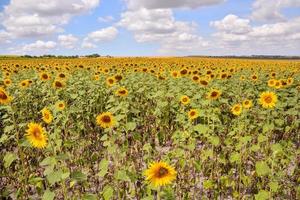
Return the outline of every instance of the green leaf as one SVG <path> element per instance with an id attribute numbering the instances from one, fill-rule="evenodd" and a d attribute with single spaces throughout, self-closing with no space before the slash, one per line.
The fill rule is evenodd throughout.
<path id="1" fill-rule="evenodd" d="M 3 159 L 4 161 L 4 167 L 7 168 L 12 164 L 12 162 L 18 158 L 16 154 L 14 153 L 9 152 L 7 153 L 6 153 Z"/>
<path id="2" fill-rule="evenodd" d="M 9 133 L 14 130 L 14 125 L 12 125 L 4 127 L 3 131 L 5 132 L 3 133 Z"/>
<path id="3" fill-rule="evenodd" d="M 133 131 L 136 127 L 136 123 L 134 122 L 128 122 L 126 125 L 126 130 L 129 131 Z"/>
<path id="4" fill-rule="evenodd" d="M 40 164 L 40 166 L 45 166 L 54 165 L 58 162 L 57 161 L 55 157 L 48 157 L 44 159 Z"/>
<path id="5" fill-rule="evenodd" d="M 141 199 L 142 200 L 154 200 L 154 197 L 152 196 L 148 196 Z"/>
<path id="6" fill-rule="evenodd" d="M 42 200 L 53 200 L 55 196 L 55 193 L 50 191 L 48 188 L 43 195 Z"/>
<path id="7" fill-rule="evenodd" d="M 63 173 L 62 170 L 57 170 L 59 171 L 55 171 L 47 175 L 47 179 L 50 184 L 51 185 L 55 184 L 55 183 L 60 181 Z"/>
<path id="8" fill-rule="evenodd" d="M 258 142 L 261 143 L 268 140 L 269 139 L 265 136 L 261 134 L 258 136 Z"/>
<path id="9" fill-rule="evenodd" d="M 255 195 L 255 200 L 268 200 L 269 198 L 269 192 L 264 190 L 260 190 L 258 194 Z"/>
<path id="10" fill-rule="evenodd" d="M 88 193 L 83 196 L 83 200 L 97 200 L 97 195 L 89 193 Z"/>
<path id="11" fill-rule="evenodd" d="M 117 180 L 128 181 L 130 181 L 130 179 L 127 175 L 126 171 L 124 170 L 120 170 L 116 172 L 115 177 Z"/>
<path id="12" fill-rule="evenodd" d="M 214 186 L 214 182 L 211 180 L 205 180 L 203 183 L 203 187 L 206 189 L 212 189 Z"/>
<path id="13" fill-rule="evenodd" d="M 263 161 L 258 161 L 258 163 L 257 161 L 255 165 L 256 171 L 256 172 L 258 175 L 259 176 L 263 176 L 268 175 L 271 171 L 267 163 Z"/>
<path id="14" fill-rule="evenodd" d="M 231 154 L 229 159 L 231 163 L 235 163 L 233 162 L 240 163 L 241 161 L 241 157 L 240 153 L 236 152 L 235 152 Z"/>
<path id="15" fill-rule="evenodd" d="M 105 159 L 102 159 L 100 163 L 99 164 L 99 169 L 100 171 L 97 175 L 101 177 L 104 177 L 107 173 L 108 169 L 109 161 Z"/>
<path id="16" fill-rule="evenodd" d="M 86 174 L 85 174 L 80 171 L 76 171 L 72 173 L 71 176 L 72 179 L 78 181 L 83 181 L 87 180 L 87 178 Z"/>
<path id="17" fill-rule="evenodd" d="M 220 140 L 218 136 L 211 136 L 213 137 L 209 137 L 209 139 L 210 143 L 214 146 L 218 146 L 220 144 Z"/>
<path id="18" fill-rule="evenodd" d="M 272 192 L 277 192 L 279 187 L 279 186 L 278 182 L 272 181 L 274 182 L 270 182 L 269 185 L 270 188 Z"/>
<path id="19" fill-rule="evenodd" d="M 194 131 L 196 131 L 201 134 L 206 134 L 209 130 L 209 126 L 203 124 L 199 124 L 194 127 Z"/>
<path id="20" fill-rule="evenodd" d="M 105 186 L 103 190 L 103 193 L 102 193 L 104 200 L 110 200 L 112 198 L 114 190 L 113 189 L 111 186 Z"/>

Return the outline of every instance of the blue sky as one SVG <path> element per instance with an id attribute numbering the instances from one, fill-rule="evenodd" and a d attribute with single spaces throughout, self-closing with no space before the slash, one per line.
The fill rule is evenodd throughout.
<path id="1" fill-rule="evenodd" d="M 55 0 L 50 1 L 42 0 L 0 0 L 0 54 L 30 54 L 37 55 L 46 54 L 79 55 L 98 53 L 102 55 L 127 56 L 202 55 L 241 55 L 264 54 L 299 55 L 300 49 L 300 0 L 275 0 L 271 2 L 266 0 L 167 0 L 163 2 L 159 0 Z"/>

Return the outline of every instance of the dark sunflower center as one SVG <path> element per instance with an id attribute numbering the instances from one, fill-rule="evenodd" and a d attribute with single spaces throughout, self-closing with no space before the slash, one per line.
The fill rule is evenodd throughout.
<path id="1" fill-rule="evenodd" d="M 216 97 L 218 94 L 218 92 L 214 91 L 211 93 L 211 97 Z"/>
<path id="2" fill-rule="evenodd" d="M 249 101 L 245 101 L 245 105 L 248 105 L 249 103 Z"/>
<path id="3" fill-rule="evenodd" d="M 44 74 L 42 75 L 43 79 L 48 79 L 48 75 L 46 74 Z"/>
<path id="4" fill-rule="evenodd" d="M 8 99 L 8 96 L 2 91 L 0 91 L 0 99 L 4 100 Z"/>
<path id="5" fill-rule="evenodd" d="M 195 81 L 199 80 L 199 77 L 195 76 L 193 78 L 194 82 Z"/>
<path id="6" fill-rule="evenodd" d="M 22 83 L 22 86 L 26 86 L 26 83 Z"/>
<path id="7" fill-rule="evenodd" d="M 209 83 L 206 81 L 202 80 L 200 83 L 203 85 L 207 85 Z"/>
<path id="8" fill-rule="evenodd" d="M 160 178 L 161 178 L 168 174 L 168 169 L 167 169 L 163 167 L 162 167 L 158 170 L 157 177 Z"/>
<path id="9" fill-rule="evenodd" d="M 122 76 L 118 75 L 114 77 L 119 81 L 122 80 Z"/>
<path id="10" fill-rule="evenodd" d="M 237 106 L 233 109 L 236 111 L 239 111 L 240 109 L 241 108 Z"/>
<path id="11" fill-rule="evenodd" d="M 115 82 L 111 79 L 108 80 L 110 84 L 113 84 Z"/>
<path id="12" fill-rule="evenodd" d="M 40 130 L 37 128 L 36 127 L 33 131 L 33 135 L 36 139 L 41 140 L 42 138 Z"/>
<path id="13" fill-rule="evenodd" d="M 272 97 L 271 96 L 267 96 L 266 98 L 265 96 L 265 102 L 269 104 L 270 103 L 272 102 Z"/>
<path id="14" fill-rule="evenodd" d="M 60 79 L 61 78 L 65 78 L 65 75 L 63 74 L 59 74 Z"/>
<path id="15" fill-rule="evenodd" d="M 59 104 L 59 107 L 63 107 L 63 104 Z"/>
<path id="16" fill-rule="evenodd" d="M 187 98 L 183 98 L 183 102 L 187 102 L 189 100 Z"/>
<path id="17" fill-rule="evenodd" d="M 228 76 L 226 74 L 221 74 L 223 75 L 220 77 L 225 78 Z"/>
<path id="18" fill-rule="evenodd" d="M 119 94 L 123 95 L 127 93 L 126 92 L 125 90 L 121 90 L 120 89 Z"/>
<path id="19" fill-rule="evenodd" d="M 257 79 L 257 77 L 255 76 L 251 77 L 254 79 Z"/>
<path id="20" fill-rule="evenodd" d="M 58 87 L 62 87 L 62 83 L 57 81 L 56 83 L 55 81 L 55 86 Z"/>
<path id="21" fill-rule="evenodd" d="M 193 110 L 190 114 L 190 116 L 195 116 L 196 112 L 194 111 Z"/>
<path id="22" fill-rule="evenodd" d="M 187 70 L 185 68 L 183 71 L 182 69 L 180 73 L 183 75 L 187 74 Z"/>
<path id="23" fill-rule="evenodd" d="M 106 115 L 105 114 L 102 118 L 102 121 L 105 123 L 110 123 L 111 121 L 111 120 L 110 116 Z"/>

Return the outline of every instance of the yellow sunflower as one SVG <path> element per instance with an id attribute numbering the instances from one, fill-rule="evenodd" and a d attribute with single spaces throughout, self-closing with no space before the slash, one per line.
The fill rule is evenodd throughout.
<path id="1" fill-rule="evenodd" d="M 27 88 L 30 84 L 29 80 L 24 80 L 20 82 L 19 85 L 22 89 L 23 89 Z"/>
<path id="2" fill-rule="evenodd" d="M 42 118 L 45 123 L 50 124 L 52 122 L 53 118 L 53 117 L 50 110 L 46 108 L 44 108 L 44 110 L 43 108 L 41 112 L 42 114 Z"/>
<path id="3" fill-rule="evenodd" d="M 194 120 L 194 119 L 198 118 L 199 114 L 198 110 L 194 109 L 191 109 L 188 113 L 188 117 L 190 120 Z"/>
<path id="4" fill-rule="evenodd" d="M 116 83 L 116 81 L 114 77 L 108 77 L 106 80 L 106 84 L 111 87 L 112 86 Z"/>
<path id="5" fill-rule="evenodd" d="M 275 83 L 274 87 L 277 89 L 279 89 L 283 86 L 282 85 L 280 80 L 276 80 Z"/>
<path id="6" fill-rule="evenodd" d="M 270 87 L 274 87 L 276 82 L 276 80 L 275 79 L 272 79 L 268 80 L 268 86 Z"/>
<path id="7" fill-rule="evenodd" d="M 41 73 L 40 76 L 40 80 L 45 81 L 50 80 L 51 77 L 49 77 L 51 76 L 46 73 Z"/>
<path id="8" fill-rule="evenodd" d="M 180 98 L 180 102 L 184 105 L 186 105 L 190 103 L 190 98 L 188 96 L 184 95 Z"/>
<path id="9" fill-rule="evenodd" d="M 253 104 L 251 100 L 246 99 L 246 100 L 243 101 L 243 106 L 246 110 L 247 109 L 251 108 Z"/>
<path id="10" fill-rule="evenodd" d="M 210 82 L 206 79 L 203 78 L 199 80 L 200 85 L 203 86 L 207 86 L 209 83 Z"/>
<path id="11" fill-rule="evenodd" d="M 289 86 L 293 84 L 294 80 L 291 76 L 290 78 L 288 78 L 286 82 L 287 82 L 287 86 L 288 84 Z"/>
<path id="12" fill-rule="evenodd" d="M 26 130 L 26 134 L 25 134 L 27 139 L 31 144 L 34 147 L 38 148 L 42 148 L 46 147 L 48 138 L 46 133 L 45 132 L 44 128 L 39 124 L 35 123 L 29 123 L 28 125 L 28 129 Z"/>
<path id="13" fill-rule="evenodd" d="M 177 173 L 175 169 L 171 166 L 164 162 L 157 162 L 150 164 L 150 167 L 146 170 L 145 170 L 144 174 L 148 182 L 155 187 L 158 187 L 170 184 L 172 181 L 176 179 L 176 175 Z"/>
<path id="14" fill-rule="evenodd" d="M 64 110 L 66 106 L 65 107 L 65 102 L 61 101 L 60 101 L 55 104 L 55 108 L 60 111 Z"/>
<path id="15" fill-rule="evenodd" d="M 231 110 L 232 114 L 236 115 L 237 116 L 241 114 L 242 112 L 242 105 L 240 104 L 236 104 L 232 106 Z"/>
<path id="16" fill-rule="evenodd" d="M 13 97 L 10 97 L 6 91 L 5 92 L 4 88 L 0 87 L 0 104 L 5 104 L 5 105 L 11 102 L 12 98 Z"/>
<path id="17" fill-rule="evenodd" d="M 264 92 L 262 93 L 261 93 L 259 101 L 263 108 L 274 108 L 276 104 L 277 100 L 277 95 L 273 92 Z"/>
<path id="18" fill-rule="evenodd" d="M 180 74 L 178 71 L 172 71 L 171 74 L 172 77 L 175 78 L 179 78 Z"/>
<path id="19" fill-rule="evenodd" d="M 60 89 L 64 87 L 65 85 L 65 83 L 59 80 L 55 80 L 53 83 L 53 88 L 58 89 Z"/>
<path id="20" fill-rule="evenodd" d="M 3 82 L 5 86 L 10 86 L 12 82 L 11 79 L 7 78 L 6 79 L 5 78 Z"/>
<path id="21" fill-rule="evenodd" d="M 96 118 L 96 120 L 97 124 L 103 128 L 110 128 L 114 126 L 115 124 L 115 120 L 113 116 L 110 112 L 105 112 L 101 114 L 99 114 Z"/>
<path id="22" fill-rule="evenodd" d="M 124 97 L 128 96 L 128 90 L 126 88 L 122 87 L 120 87 L 115 93 L 117 96 Z"/>
<path id="23" fill-rule="evenodd" d="M 216 89 L 213 89 L 209 92 L 208 92 L 206 97 L 209 99 L 214 100 L 218 99 L 221 95 L 221 91 Z"/>

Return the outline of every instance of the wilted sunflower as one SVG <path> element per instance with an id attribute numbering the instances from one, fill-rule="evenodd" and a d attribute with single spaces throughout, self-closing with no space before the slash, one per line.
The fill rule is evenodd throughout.
<path id="1" fill-rule="evenodd" d="M 117 96 L 124 97 L 128 95 L 128 90 L 126 88 L 122 87 L 120 87 L 115 93 Z"/>
<path id="2" fill-rule="evenodd" d="M 55 104 L 55 108 L 60 111 L 64 110 L 65 108 L 65 102 L 61 101 L 60 101 Z"/>
<path id="3" fill-rule="evenodd" d="M 110 112 L 105 112 L 101 114 L 99 114 L 96 118 L 96 120 L 97 124 L 103 128 L 110 128 L 114 126 L 115 122 L 115 120 L 113 116 Z"/>
<path id="4" fill-rule="evenodd" d="M 214 100 L 218 99 L 221 95 L 221 91 L 216 89 L 213 89 L 209 92 L 208 92 L 206 97 L 209 99 Z"/>
<path id="5" fill-rule="evenodd" d="M 182 97 L 181 95 L 180 102 L 184 105 L 186 105 L 190 103 L 190 98 L 188 96 L 184 95 Z"/>
<path id="6" fill-rule="evenodd" d="M 116 82 L 115 78 L 113 77 L 108 77 L 106 80 L 106 84 L 109 86 L 113 86 Z"/>
<path id="7" fill-rule="evenodd" d="M 194 120 L 194 119 L 198 118 L 199 114 L 198 110 L 194 109 L 191 109 L 188 113 L 188 117 L 190 120 Z"/>
<path id="8" fill-rule="evenodd" d="M 271 92 L 265 92 L 261 93 L 259 101 L 263 108 L 274 108 L 276 104 L 277 100 L 277 95 L 275 93 Z"/>
<path id="9" fill-rule="evenodd" d="M 52 122 L 53 118 L 53 117 L 50 110 L 46 108 L 44 108 L 44 110 L 43 108 L 41 112 L 42 114 L 42 118 L 45 123 L 50 124 Z"/>
<path id="10" fill-rule="evenodd" d="M 53 83 L 53 88 L 58 89 L 60 89 L 64 87 L 65 85 L 65 83 L 59 80 L 55 80 Z"/>
<path id="11" fill-rule="evenodd" d="M 236 105 L 232 106 L 231 110 L 232 114 L 236 115 L 237 116 L 241 114 L 242 112 L 242 105 L 240 104 L 234 104 Z"/>
<path id="12" fill-rule="evenodd" d="M 243 101 L 243 107 L 246 109 L 248 109 L 252 107 L 252 101 L 247 99 Z"/>
<path id="13" fill-rule="evenodd" d="M 144 174 L 148 182 L 155 187 L 158 187 L 170 184 L 172 181 L 176 179 L 176 175 L 177 173 L 173 167 L 164 162 L 157 162 L 150 164 L 150 167 L 146 170 L 145 170 Z"/>
<path id="14" fill-rule="evenodd" d="M 38 148 L 42 148 L 46 147 L 48 138 L 45 132 L 43 127 L 39 124 L 35 123 L 29 123 L 28 125 L 28 129 L 26 130 L 26 134 L 25 134 L 27 139 L 31 144 L 34 147 Z"/>
<path id="15" fill-rule="evenodd" d="M 5 105 L 9 103 L 9 101 L 10 103 L 12 99 L 4 89 L 5 88 L 1 88 L 0 86 L 0 104 L 5 104 Z"/>

